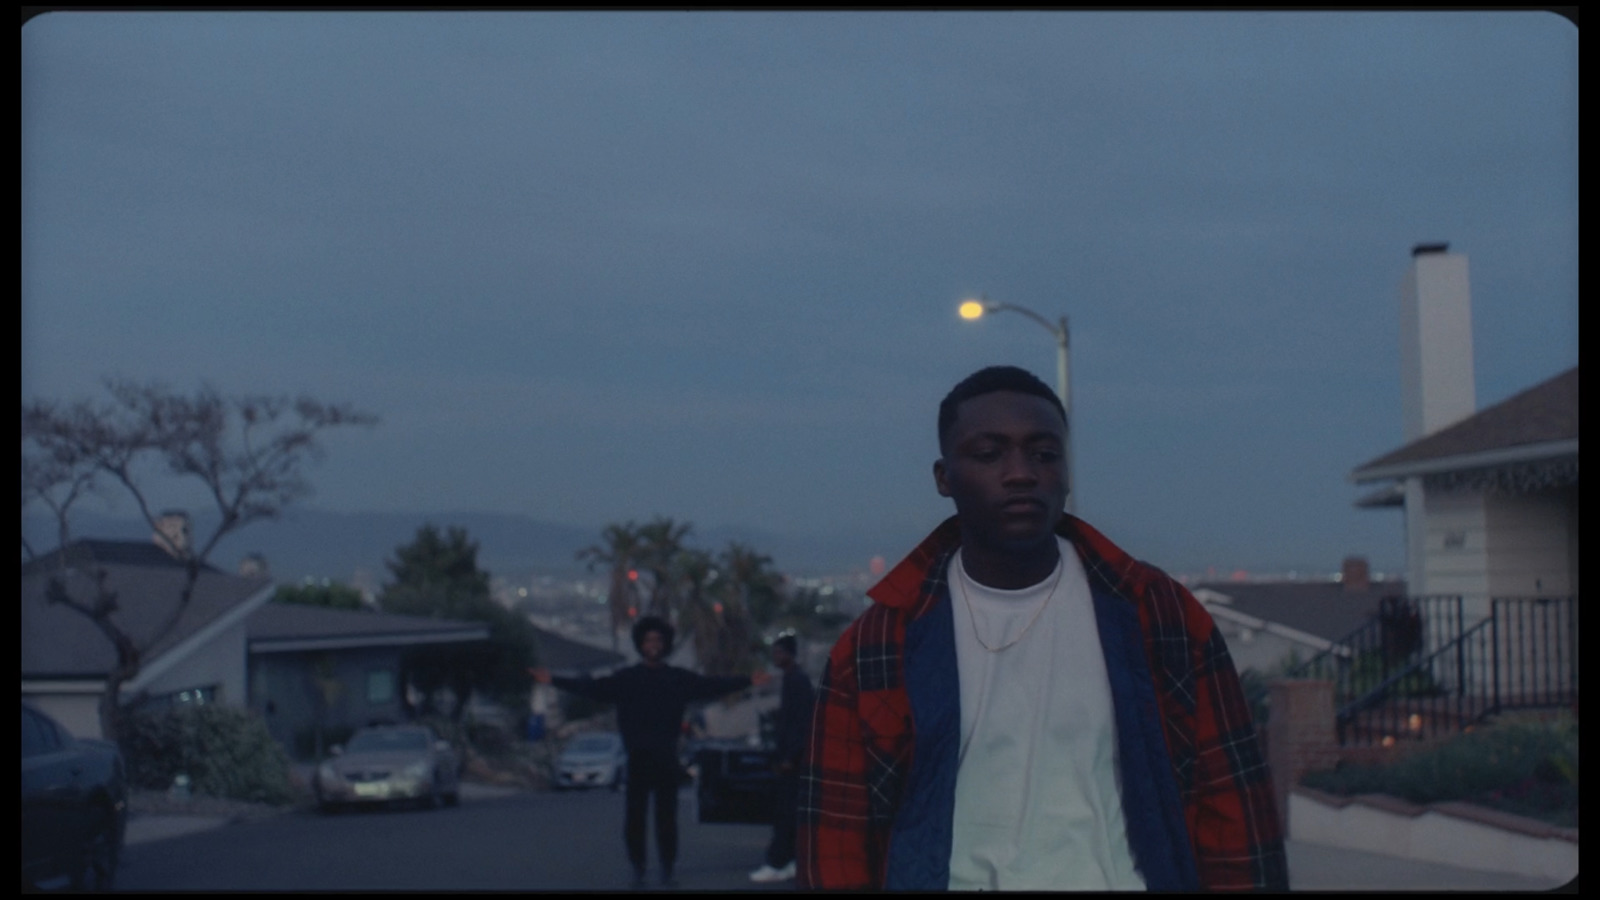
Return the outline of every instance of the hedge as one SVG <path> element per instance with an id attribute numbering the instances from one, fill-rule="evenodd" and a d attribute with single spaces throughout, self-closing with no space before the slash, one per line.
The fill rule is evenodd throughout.
<path id="1" fill-rule="evenodd" d="M 193 792 L 216 797 L 280 805 L 293 801 L 288 757 L 273 737 L 262 720 L 252 711 L 212 705 L 174 707 L 165 711 L 128 713 L 121 725 L 121 745 L 131 786 L 155 790 L 168 790 L 178 774 L 187 774 Z"/>

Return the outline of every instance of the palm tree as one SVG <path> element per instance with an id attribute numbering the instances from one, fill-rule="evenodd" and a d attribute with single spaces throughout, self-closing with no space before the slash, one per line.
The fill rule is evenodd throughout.
<path id="1" fill-rule="evenodd" d="M 678 523 L 669 517 L 659 517 L 638 529 L 638 536 L 642 545 L 640 562 L 653 576 L 650 597 L 647 606 L 649 613 L 669 620 L 673 619 L 677 597 L 675 573 L 679 555 L 685 550 L 684 542 L 693 527 L 689 522 Z"/>
<path id="2" fill-rule="evenodd" d="M 783 576 L 771 568 L 773 559 L 739 542 L 731 542 L 721 555 L 721 567 L 726 575 L 730 590 L 752 622 L 765 629 L 781 613 Z"/>
<path id="3" fill-rule="evenodd" d="M 587 561 L 590 572 L 601 566 L 609 566 L 611 574 L 608 595 L 613 651 L 618 651 L 618 630 L 626 625 L 638 606 L 635 585 L 636 569 L 646 549 L 640 528 L 630 520 L 624 523 L 608 525 L 602 532 L 602 543 L 578 551 L 575 558 Z"/>
<path id="4" fill-rule="evenodd" d="M 716 618 L 722 607 L 710 594 L 709 589 L 716 585 L 720 575 L 711 556 L 702 550 L 688 549 L 679 551 L 673 567 L 672 578 L 675 583 L 679 602 L 678 619 L 683 638 L 692 641 L 701 670 L 707 674 L 718 674 L 719 658 L 717 647 L 719 624 Z"/>

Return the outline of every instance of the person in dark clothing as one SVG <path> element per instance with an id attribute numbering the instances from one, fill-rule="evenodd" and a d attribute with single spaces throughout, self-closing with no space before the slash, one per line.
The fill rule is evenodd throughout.
<path id="1" fill-rule="evenodd" d="M 716 698 L 770 680 L 764 671 L 749 677 L 709 677 L 666 664 L 676 630 L 664 619 L 647 615 L 636 622 L 631 635 L 642 661 L 600 679 L 558 678 L 542 667 L 532 670 L 536 681 L 616 706 L 618 725 L 628 757 L 624 838 L 636 888 L 644 884 L 647 862 L 645 818 L 652 794 L 655 799 L 655 826 L 662 885 L 675 886 L 674 869 L 677 853 L 677 799 L 680 780 L 677 746 L 687 705 L 692 701 Z"/>
<path id="2" fill-rule="evenodd" d="M 774 641 L 771 650 L 772 661 L 782 672 L 781 699 L 776 721 L 776 753 L 774 764 L 776 774 L 773 834 L 767 849 L 764 864 L 749 875 L 753 882 L 773 882 L 794 879 L 795 873 L 796 804 L 798 791 L 798 768 L 810 730 L 814 699 L 811 681 L 796 661 L 797 645 L 794 635 L 783 635 Z"/>

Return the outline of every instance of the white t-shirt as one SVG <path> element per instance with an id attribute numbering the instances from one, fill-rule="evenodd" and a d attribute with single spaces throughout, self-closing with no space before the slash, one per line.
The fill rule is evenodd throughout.
<path id="1" fill-rule="evenodd" d="M 960 687 L 961 729 L 949 887 L 953 890 L 1144 890 L 1145 881 L 1135 868 L 1127 838 L 1118 778 L 1116 733 L 1110 689 L 1088 584 L 1081 562 L 1071 544 L 1060 539 L 1061 564 L 1039 585 L 1017 591 L 995 590 L 968 579 L 957 552 L 949 571 Z"/>

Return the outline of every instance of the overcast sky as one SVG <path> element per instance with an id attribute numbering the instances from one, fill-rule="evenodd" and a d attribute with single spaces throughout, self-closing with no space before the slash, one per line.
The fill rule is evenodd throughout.
<path id="1" fill-rule="evenodd" d="M 962 322 L 955 307 L 973 293 L 1070 319 L 1078 512 L 1131 552 L 1174 571 L 1323 567 L 1360 552 L 1382 569 L 1404 563 L 1400 513 L 1354 509 L 1349 470 L 1402 444 L 1397 293 L 1414 243 L 1443 240 L 1470 258 L 1478 404 L 1491 404 L 1578 363 L 1577 28 L 1553 13 L 52 13 L 22 28 L 22 396 L 90 396 L 105 375 L 348 400 L 383 417 L 380 428 L 333 437 L 310 504 L 335 511 L 488 510 L 583 525 L 664 514 L 706 525 L 860 534 L 862 556 L 898 558 L 951 510 L 932 485 L 936 404 L 956 381 L 985 364 L 1016 363 L 1055 383 L 1052 337 L 1020 314 Z"/>

